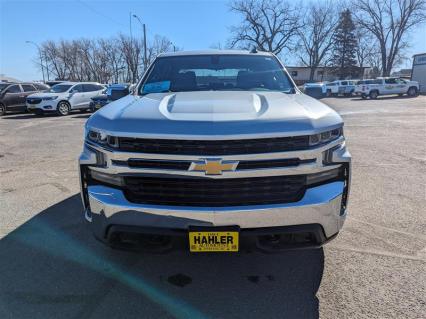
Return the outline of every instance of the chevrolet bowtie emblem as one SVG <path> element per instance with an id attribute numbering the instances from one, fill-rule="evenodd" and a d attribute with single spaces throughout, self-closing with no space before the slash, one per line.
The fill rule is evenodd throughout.
<path id="1" fill-rule="evenodd" d="M 205 175 L 222 175 L 222 172 L 227 171 L 235 171 L 237 166 L 239 162 L 237 161 L 224 161 L 221 159 L 203 159 L 199 161 L 192 162 L 190 166 L 189 171 L 196 171 L 205 172 Z"/>

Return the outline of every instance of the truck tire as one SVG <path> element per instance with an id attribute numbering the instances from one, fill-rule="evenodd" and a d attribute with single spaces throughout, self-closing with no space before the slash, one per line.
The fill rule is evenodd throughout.
<path id="1" fill-rule="evenodd" d="M 414 97 L 418 95 L 418 92 L 416 87 L 410 87 L 407 92 L 407 95 L 411 97 Z"/>
<path id="2" fill-rule="evenodd" d="M 370 92 L 369 95 L 370 99 L 377 99 L 377 98 L 379 94 L 380 93 L 376 90 L 374 90 Z"/>
<path id="3" fill-rule="evenodd" d="M 57 106 L 57 114 L 61 116 L 65 116 L 69 114 L 70 110 L 70 104 L 66 101 L 60 101 Z"/>
<path id="4" fill-rule="evenodd" d="M 6 114 L 6 108 L 4 104 L 0 103 L 0 116 L 2 116 Z"/>
<path id="5" fill-rule="evenodd" d="M 326 96 L 329 97 L 333 96 L 332 95 L 331 91 L 329 88 L 326 92 Z"/>
<path id="6" fill-rule="evenodd" d="M 364 93 L 362 93 L 361 96 L 362 99 L 367 99 L 368 96 Z"/>

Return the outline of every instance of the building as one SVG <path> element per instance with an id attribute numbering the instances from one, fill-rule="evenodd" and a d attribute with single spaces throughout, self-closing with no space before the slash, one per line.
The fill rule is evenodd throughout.
<path id="1" fill-rule="evenodd" d="M 426 53 L 420 53 L 422 54 L 417 54 L 413 56 L 413 63 L 411 76 L 411 80 L 419 82 L 419 91 L 422 93 L 426 93 Z"/>
<path id="2" fill-rule="evenodd" d="M 309 80 L 310 76 L 311 68 L 303 66 L 289 66 L 285 67 L 297 85 L 302 85 L 307 82 L 312 82 Z M 334 68 L 330 67 L 318 67 L 315 71 L 313 81 L 316 82 L 328 82 L 333 81 L 339 79 L 333 72 Z M 371 69 L 370 67 L 361 67 L 359 74 L 363 74 L 359 78 L 367 78 Z"/>
<path id="3" fill-rule="evenodd" d="M 0 74 L 0 82 L 22 82 L 14 78 L 5 76 L 4 74 Z"/>
<path id="4" fill-rule="evenodd" d="M 399 69 L 401 70 L 392 73 L 392 76 L 397 77 L 409 79 L 411 78 L 412 69 Z"/>

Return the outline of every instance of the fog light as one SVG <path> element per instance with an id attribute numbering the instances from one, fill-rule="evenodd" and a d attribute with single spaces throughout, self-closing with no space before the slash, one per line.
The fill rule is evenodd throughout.
<path id="1" fill-rule="evenodd" d="M 123 186 L 124 184 L 123 178 L 121 176 L 117 175 L 109 174 L 96 171 L 92 170 L 90 170 L 90 174 L 92 178 L 93 179 L 97 181 L 102 182 L 108 184 L 119 186 Z"/>
<path id="2" fill-rule="evenodd" d="M 307 185 L 317 184 L 326 181 L 335 179 L 340 176 L 341 169 L 339 168 L 335 168 L 337 169 L 334 169 L 323 172 L 313 174 L 309 174 L 307 175 L 307 179 L 306 181 Z"/>

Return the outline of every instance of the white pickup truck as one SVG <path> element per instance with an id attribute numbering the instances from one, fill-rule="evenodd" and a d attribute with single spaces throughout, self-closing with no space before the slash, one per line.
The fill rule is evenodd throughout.
<path id="1" fill-rule="evenodd" d="M 413 97 L 418 95 L 419 87 L 418 82 L 414 81 L 409 81 L 401 78 L 387 77 L 382 77 L 375 79 L 359 80 L 355 88 L 355 94 L 359 95 L 365 100 L 368 96 L 372 99 L 376 99 L 380 95 L 390 95 L 397 94 L 401 96 L 404 94 Z"/>
<path id="2" fill-rule="evenodd" d="M 337 96 L 341 95 L 346 96 L 350 96 L 354 93 L 355 89 L 355 81 L 353 80 L 341 80 L 337 81 L 334 81 L 326 84 L 326 95 L 330 97 L 331 96 Z"/>

